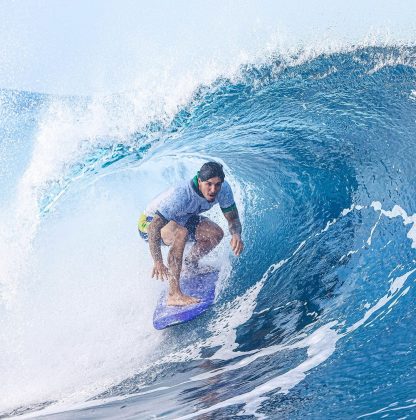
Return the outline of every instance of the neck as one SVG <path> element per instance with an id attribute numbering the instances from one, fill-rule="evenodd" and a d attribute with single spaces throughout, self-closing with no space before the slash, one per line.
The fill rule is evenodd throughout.
<path id="1" fill-rule="evenodd" d="M 191 184 L 196 193 L 202 197 L 204 197 L 203 196 L 199 189 L 198 180 L 198 175 L 195 175 L 191 181 Z"/>

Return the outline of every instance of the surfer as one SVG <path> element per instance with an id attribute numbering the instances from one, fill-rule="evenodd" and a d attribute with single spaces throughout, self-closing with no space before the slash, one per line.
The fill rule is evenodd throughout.
<path id="1" fill-rule="evenodd" d="M 242 229 L 238 212 L 230 185 L 226 182 L 222 165 L 216 162 L 206 162 L 201 168 L 195 177 L 167 190 L 152 200 L 145 211 L 140 217 L 138 227 L 141 237 L 148 241 L 151 255 L 154 261 L 152 276 L 158 279 L 169 281 L 169 287 L 167 305 L 179 306 L 199 303 L 198 298 L 184 294 L 181 290 L 179 282 L 185 245 L 188 240 L 194 243 L 184 261 L 185 266 L 189 269 L 197 270 L 199 260 L 206 255 L 218 245 L 224 236 L 223 230 L 214 222 L 201 214 L 218 203 L 228 223 L 229 230 L 231 234 L 231 248 L 235 255 L 239 256 L 243 250 L 244 245 L 241 236 Z M 171 247 L 168 254 L 168 267 L 164 264 L 161 251 L 161 244 Z"/>

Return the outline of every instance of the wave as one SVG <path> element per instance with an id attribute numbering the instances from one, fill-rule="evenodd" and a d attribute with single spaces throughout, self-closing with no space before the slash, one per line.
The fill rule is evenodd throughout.
<path id="1" fill-rule="evenodd" d="M 240 415 L 291 418 L 369 415 L 386 408 L 386 401 L 413 412 L 412 355 L 416 234 L 413 164 L 414 160 L 416 53 L 414 45 L 386 46 L 370 45 L 323 51 L 298 51 L 287 54 L 272 53 L 253 64 L 244 64 L 224 74 L 155 89 L 156 84 L 132 92 L 96 98 L 52 96 L 4 90 L 1 94 L 1 127 L 3 134 L 0 161 L 8 161 L 5 203 L 0 207 L 1 224 L 0 317 L 2 321 L 0 369 L 6 390 L 0 400 L 1 411 L 10 415 L 94 410 L 94 415 L 111 416 L 118 413 L 185 418 L 210 413 L 220 416 Z M 203 161 L 213 158 L 223 163 L 243 219 L 246 248 L 243 258 L 232 258 L 225 240 L 209 261 L 222 267 L 215 308 L 199 319 L 161 334 L 151 328 L 151 313 L 161 285 L 149 279 L 151 261 L 145 245 L 136 237 L 136 218 L 155 193 L 183 178 L 192 177 Z M 227 230 L 219 212 L 209 214 Z"/>

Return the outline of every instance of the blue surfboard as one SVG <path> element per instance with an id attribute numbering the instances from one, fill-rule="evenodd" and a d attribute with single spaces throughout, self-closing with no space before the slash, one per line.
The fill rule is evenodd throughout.
<path id="1" fill-rule="evenodd" d="M 178 324 L 189 321 L 198 316 L 214 303 L 215 295 L 215 288 L 219 273 L 217 270 L 211 272 L 196 274 L 188 273 L 180 279 L 180 286 L 183 293 L 200 298 L 200 302 L 196 304 L 183 306 L 167 306 L 167 290 L 163 291 L 158 301 L 156 308 L 154 312 L 153 321 L 154 328 L 160 330 Z"/>

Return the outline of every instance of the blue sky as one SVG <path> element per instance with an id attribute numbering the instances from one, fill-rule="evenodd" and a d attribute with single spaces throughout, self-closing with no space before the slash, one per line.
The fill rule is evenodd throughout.
<path id="1" fill-rule="evenodd" d="M 199 61 L 231 61 L 243 56 L 251 56 L 276 42 L 282 45 L 304 45 L 321 38 L 327 42 L 359 41 L 372 32 L 382 39 L 412 41 L 416 39 L 416 0 L 348 0 L 288 1 L 256 0 L 248 1 L 212 0 L 208 1 L 163 0 L 152 2 L 125 0 L 1 0 L 0 5 L 0 87 L 53 93 L 86 94 L 115 92 L 127 90 L 138 75 L 166 68 L 170 71 L 184 71 Z"/>

